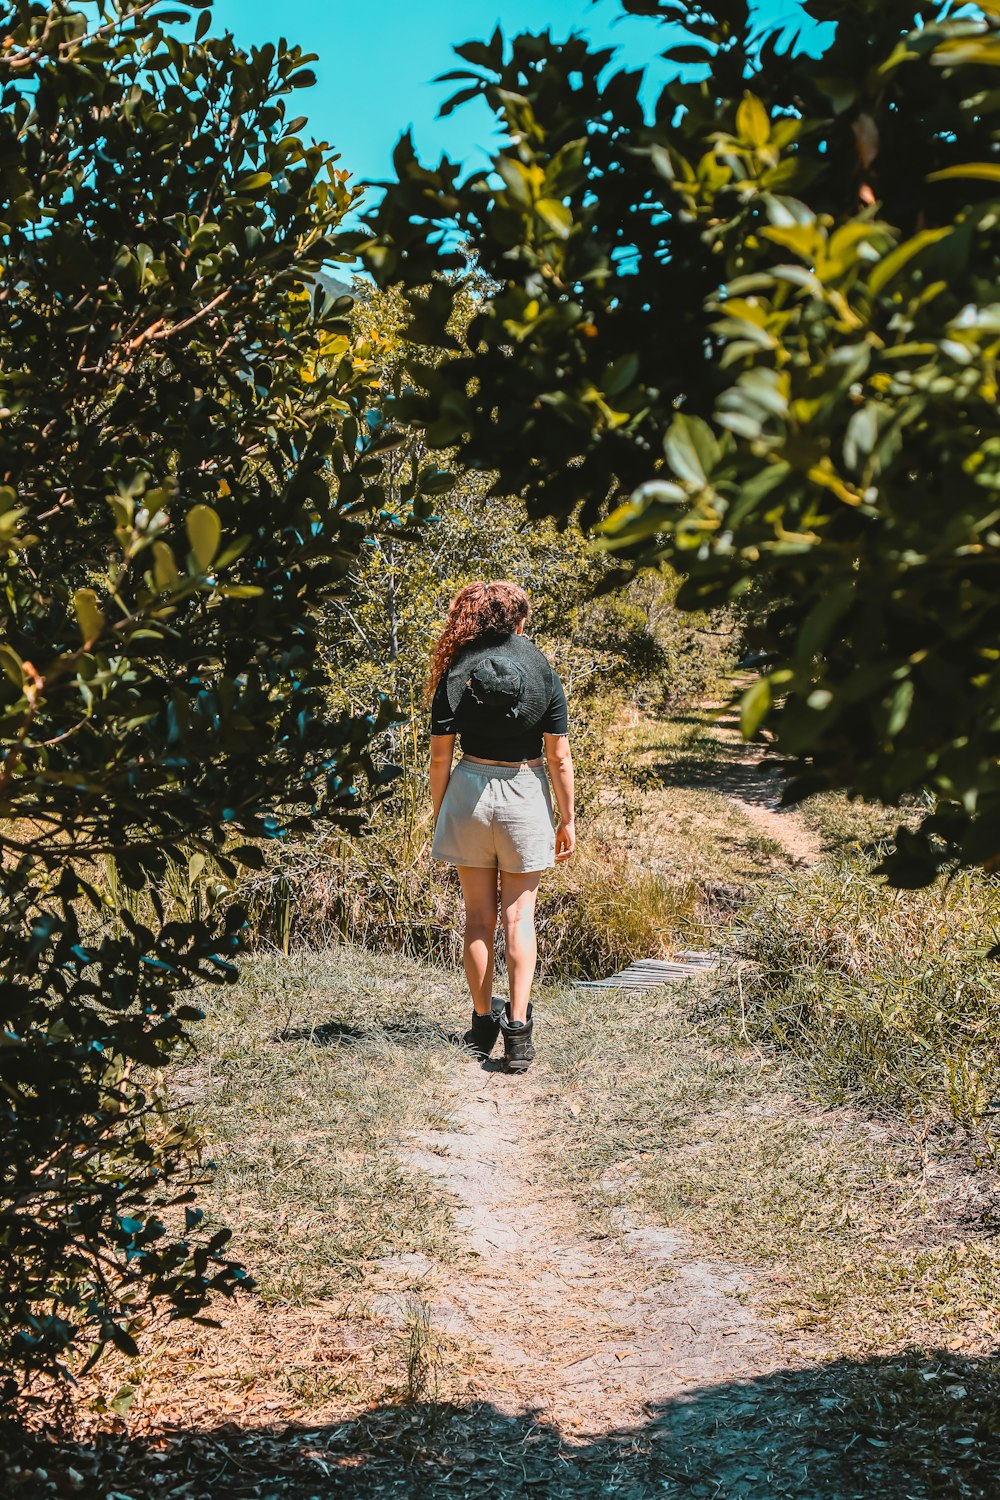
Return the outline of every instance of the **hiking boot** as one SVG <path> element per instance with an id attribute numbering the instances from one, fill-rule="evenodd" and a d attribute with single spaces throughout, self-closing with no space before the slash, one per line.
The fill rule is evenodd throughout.
<path id="1" fill-rule="evenodd" d="M 515 1022 L 510 1019 L 509 1002 L 504 1008 L 499 1020 L 499 1027 L 503 1034 L 506 1068 L 508 1072 L 520 1073 L 526 1070 L 535 1057 L 535 1051 L 532 1041 L 533 1020 L 531 1003 L 529 1004 L 526 1022 Z"/>
<path id="2" fill-rule="evenodd" d="M 463 1035 L 463 1043 L 482 1060 L 486 1060 L 490 1055 L 497 1040 L 504 1003 L 502 997 L 492 996 L 491 1014 L 487 1016 L 473 1011 L 471 1028 Z"/>

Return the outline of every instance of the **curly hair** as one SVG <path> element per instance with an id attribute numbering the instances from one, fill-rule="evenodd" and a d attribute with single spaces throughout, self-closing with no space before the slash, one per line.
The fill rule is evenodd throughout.
<path id="1" fill-rule="evenodd" d="M 518 584 L 505 580 L 488 582 L 478 581 L 462 588 L 451 601 L 445 625 L 432 654 L 427 689 L 428 700 L 432 697 L 441 679 L 463 646 L 484 637 L 494 637 L 498 640 L 513 634 L 521 623 L 530 620 L 531 609 L 527 594 Z"/>

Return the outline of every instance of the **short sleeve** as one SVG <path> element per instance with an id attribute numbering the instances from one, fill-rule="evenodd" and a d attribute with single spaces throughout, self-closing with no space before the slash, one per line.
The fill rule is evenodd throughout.
<path id="1" fill-rule="evenodd" d="M 564 689 L 558 675 L 553 670 L 552 677 L 552 691 L 547 709 L 538 727 L 543 733 L 555 735 L 567 735 L 569 730 L 567 701 Z"/>
<path id="2" fill-rule="evenodd" d="M 447 696 L 447 678 L 444 674 L 438 684 L 433 697 L 431 709 L 431 735 L 453 735 L 457 733 L 456 721 Z"/>

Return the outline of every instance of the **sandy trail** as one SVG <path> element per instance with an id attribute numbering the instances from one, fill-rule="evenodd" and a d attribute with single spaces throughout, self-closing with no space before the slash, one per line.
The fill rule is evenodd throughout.
<path id="1" fill-rule="evenodd" d="M 713 728 L 714 736 L 728 747 L 733 757 L 732 761 L 712 779 L 711 786 L 735 804 L 765 836 L 779 844 L 797 865 L 812 866 L 822 858 L 822 844 L 818 832 L 809 826 L 799 808 L 780 805 L 783 783 L 779 772 L 762 768 L 766 750 L 743 740 L 734 718 L 730 716 L 717 721 Z"/>
<path id="2" fill-rule="evenodd" d="M 783 1339 L 752 1310 L 753 1269 L 700 1257 L 689 1234 L 670 1226 L 640 1227 L 623 1206 L 611 1210 L 615 1233 L 603 1238 L 587 1235 L 570 1192 L 553 1190 L 551 1163 L 542 1156 L 548 1116 L 544 1054 L 527 1076 L 508 1076 L 497 1059 L 482 1067 L 470 1057 L 456 1060 L 455 1103 L 448 1127 L 423 1135 L 406 1155 L 406 1163 L 432 1174 L 453 1195 L 465 1255 L 457 1271 L 417 1256 L 386 1261 L 387 1288 L 379 1310 L 400 1317 L 399 1283 L 428 1306 L 433 1327 L 479 1344 L 499 1373 L 499 1386 L 489 1398 L 508 1414 L 535 1408 L 564 1432 L 593 1437 L 627 1425 L 691 1392 L 802 1365 L 792 1340 Z M 719 721 L 712 731 L 726 746 L 727 762 L 713 778 L 713 788 L 734 802 L 758 828 L 803 866 L 818 862 L 821 842 L 797 809 L 780 808 L 781 778 L 761 771 L 762 748 L 744 743 L 732 717 Z M 606 1191 L 627 1202 L 628 1180 L 606 1180 Z"/>
<path id="3" fill-rule="evenodd" d="M 740 1299 L 752 1288 L 752 1277 L 745 1269 L 697 1257 L 686 1234 L 672 1228 L 638 1228 L 623 1209 L 615 1209 L 617 1236 L 586 1238 L 571 1199 L 542 1184 L 535 1138 L 540 1109 L 533 1075 L 513 1077 L 464 1059 L 457 1063 L 463 1090 L 449 1128 L 422 1136 L 406 1161 L 434 1175 L 455 1196 L 457 1227 L 467 1255 L 457 1271 L 413 1258 L 385 1265 L 389 1273 L 409 1272 L 416 1294 L 429 1303 L 433 1327 L 482 1344 L 500 1375 L 490 1401 L 510 1414 L 534 1408 L 565 1432 L 584 1438 L 622 1427 L 691 1389 L 758 1375 L 789 1365 L 788 1351 Z M 624 1185 L 609 1181 L 609 1192 Z"/>

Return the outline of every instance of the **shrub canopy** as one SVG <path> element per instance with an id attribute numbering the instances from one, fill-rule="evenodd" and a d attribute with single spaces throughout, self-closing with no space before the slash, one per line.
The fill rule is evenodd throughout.
<path id="1" fill-rule="evenodd" d="M 185 42 L 167 28 L 179 13 L 157 5 L 43 6 L 0 3 L 0 306 L 0 1355 L 10 1395 L 25 1371 L 57 1368 L 76 1338 L 134 1348 L 128 1325 L 149 1295 L 186 1316 L 240 1275 L 224 1256 L 228 1232 L 206 1235 L 190 1202 L 198 1136 L 171 1115 L 154 1082 L 198 1014 L 182 997 L 194 982 L 232 979 L 239 913 L 214 918 L 203 871 L 260 864 L 260 840 L 282 838 L 321 817 L 352 825 L 369 784 L 380 783 L 366 746 L 392 715 L 386 704 L 366 715 L 328 713 L 316 634 L 324 602 L 342 591 L 365 536 L 366 480 L 378 474 L 377 456 L 357 442 L 372 377 L 338 302 L 316 283 L 354 193 L 327 146 L 306 143 L 289 102 L 311 78 L 308 55 L 284 44 L 239 52 L 230 37 L 211 37 L 205 7 Z M 174 920 L 165 889 L 179 879 L 196 900 Z"/>
<path id="2" fill-rule="evenodd" d="M 793 774 L 789 797 L 832 786 L 891 804 L 917 793 L 934 803 L 919 831 L 902 830 L 887 869 L 898 884 L 926 884 L 945 860 L 993 866 L 1000 857 L 1000 534 L 996 361 L 1000 338 L 998 238 L 1000 3 L 984 0 L 976 13 L 936 0 L 806 0 L 803 15 L 828 24 L 817 57 L 786 48 L 755 26 L 746 0 L 626 0 L 626 8 L 685 23 L 690 40 L 666 54 L 701 76 L 665 86 L 649 119 L 639 103 L 640 74 L 610 71 L 610 54 L 543 34 L 462 45 L 455 99 L 485 98 L 508 137 L 489 170 L 464 177 L 452 162 L 421 166 L 405 136 L 395 153 L 397 180 L 374 216 L 367 259 L 378 278 L 407 285 L 415 340 L 455 356 L 432 365 L 398 410 L 467 465 L 496 473 L 494 494 L 524 492 L 533 513 L 601 519 L 606 542 L 636 564 L 665 556 L 688 576 L 679 602 L 696 609 L 752 592 L 758 644 L 769 654 L 768 669 L 743 698 L 745 732 L 768 725 Z M 461 346 L 448 327 L 468 251 L 495 284 Z"/>

